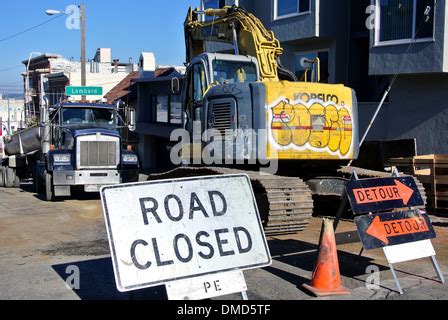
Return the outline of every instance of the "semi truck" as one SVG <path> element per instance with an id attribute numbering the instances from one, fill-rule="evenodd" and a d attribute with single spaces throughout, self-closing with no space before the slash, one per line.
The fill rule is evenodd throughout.
<path id="1" fill-rule="evenodd" d="M 4 153 L 1 160 L 0 173 L 0 187 L 12 188 L 20 186 L 21 182 L 32 177 L 35 193 L 42 194 L 45 201 L 51 201 L 58 197 L 70 197 L 75 189 L 80 189 L 85 192 L 98 192 L 102 186 L 138 181 L 139 169 L 139 158 L 129 147 L 123 147 L 119 129 L 127 128 L 131 131 L 135 130 L 135 110 L 125 107 L 123 117 L 120 111 L 120 105 L 99 104 L 91 103 L 70 103 L 66 102 L 50 107 L 41 108 L 39 124 L 12 135 L 4 138 Z"/>

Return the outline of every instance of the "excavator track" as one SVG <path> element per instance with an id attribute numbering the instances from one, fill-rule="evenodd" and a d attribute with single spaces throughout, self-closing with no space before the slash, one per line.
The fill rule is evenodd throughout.
<path id="1" fill-rule="evenodd" d="M 181 167 L 166 173 L 149 175 L 148 180 L 156 180 L 171 179 L 200 176 L 239 174 L 247 174 L 250 178 L 255 195 L 266 235 L 270 236 L 291 234 L 301 232 L 307 228 L 312 217 L 314 205 L 311 192 L 309 188 L 300 178 L 296 178 L 268 175 L 263 175 L 257 172 L 225 168 L 209 167 Z"/>

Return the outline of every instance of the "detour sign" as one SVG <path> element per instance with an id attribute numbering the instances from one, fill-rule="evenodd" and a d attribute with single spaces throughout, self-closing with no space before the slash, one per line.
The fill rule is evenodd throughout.
<path id="1" fill-rule="evenodd" d="M 356 217 L 355 222 L 362 242 L 365 249 L 369 250 L 389 246 L 431 239 L 436 237 L 434 229 L 426 212 L 419 210 L 411 210 L 409 211 L 387 213 L 376 215 L 368 215 Z"/>
<path id="2" fill-rule="evenodd" d="M 222 176 L 158 181 L 101 188 L 101 195 L 106 222 L 117 287 L 122 292 L 166 284 L 168 282 L 222 272 L 266 267 L 272 263 L 249 178 L 245 175 Z"/>
<path id="3" fill-rule="evenodd" d="M 415 181 L 412 177 L 402 177 L 400 178 L 389 178 L 373 179 L 355 180 L 348 182 L 346 188 L 348 197 L 352 208 L 355 214 L 362 214 L 372 212 L 376 212 L 406 207 L 419 207 L 425 205 Z"/>

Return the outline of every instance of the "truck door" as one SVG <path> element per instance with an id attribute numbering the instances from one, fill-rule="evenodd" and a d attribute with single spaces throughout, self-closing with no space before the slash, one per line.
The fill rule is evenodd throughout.
<path id="1" fill-rule="evenodd" d="M 186 104 L 187 119 L 186 128 L 190 134 L 193 145 L 187 147 L 190 151 L 185 150 L 187 154 L 190 154 L 190 159 L 193 158 L 202 157 L 202 143 L 201 138 L 205 129 L 204 112 L 204 103 L 203 101 L 205 93 L 207 89 L 207 77 L 204 64 L 201 61 L 192 65 L 189 69 L 187 77 Z M 200 132 L 194 132 L 194 123 L 200 123 Z M 192 148 L 194 144 L 197 148 Z M 192 150 L 196 150 L 193 155 Z"/>

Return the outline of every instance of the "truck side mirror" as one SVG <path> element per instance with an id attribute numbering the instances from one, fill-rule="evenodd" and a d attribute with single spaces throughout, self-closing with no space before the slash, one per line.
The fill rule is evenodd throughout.
<path id="1" fill-rule="evenodd" d="M 132 132 L 134 132 L 136 129 L 136 110 L 132 108 L 130 108 L 129 111 L 129 120 L 128 129 Z"/>
<path id="2" fill-rule="evenodd" d="M 173 79 L 172 77 L 171 84 L 171 88 L 172 94 L 177 94 L 180 90 L 180 83 L 179 78 L 175 77 Z"/>

